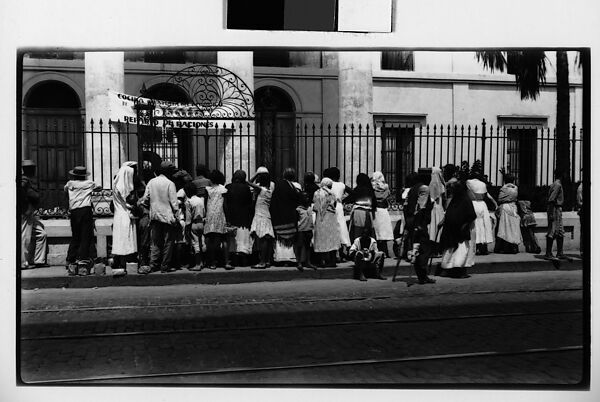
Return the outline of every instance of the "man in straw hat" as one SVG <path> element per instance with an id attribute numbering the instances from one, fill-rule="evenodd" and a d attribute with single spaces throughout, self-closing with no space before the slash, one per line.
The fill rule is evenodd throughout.
<path id="1" fill-rule="evenodd" d="M 68 172 L 71 178 L 66 184 L 64 189 L 68 196 L 72 236 L 67 253 L 67 269 L 69 275 L 88 275 L 92 263 L 90 256 L 90 247 L 94 237 L 94 228 L 93 213 L 91 199 L 92 192 L 102 188 L 92 181 L 87 179 L 89 175 L 85 166 L 77 166 Z"/>
<path id="2" fill-rule="evenodd" d="M 21 267 L 23 268 L 47 266 L 46 262 L 47 252 L 47 235 L 44 226 L 34 214 L 35 209 L 38 207 L 40 197 L 39 192 L 34 185 L 36 170 L 36 165 L 34 161 L 25 159 L 22 163 L 22 171 L 20 192 L 21 204 L 21 232 L 22 236 L 21 241 Z"/>

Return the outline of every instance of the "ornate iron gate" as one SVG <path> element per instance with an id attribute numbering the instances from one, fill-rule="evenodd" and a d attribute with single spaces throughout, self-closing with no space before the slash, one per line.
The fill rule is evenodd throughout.
<path id="1" fill-rule="evenodd" d="M 139 161 L 143 161 L 146 168 L 151 166 L 154 170 L 157 163 L 164 159 L 170 160 L 179 165 L 185 161 L 184 165 L 192 166 L 201 161 L 209 167 L 220 167 L 224 170 L 244 167 L 247 171 L 255 157 L 253 147 L 250 141 L 250 122 L 254 123 L 255 115 L 253 93 L 245 82 L 230 70 L 216 65 L 203 64 L 187 67 L 169 77 L 165 84 L 177 87 L 187 95 L 189 103 L 184 104 L 160 100 L 160 95 L 147 98 L 144 90 L 136 102 Z"/>

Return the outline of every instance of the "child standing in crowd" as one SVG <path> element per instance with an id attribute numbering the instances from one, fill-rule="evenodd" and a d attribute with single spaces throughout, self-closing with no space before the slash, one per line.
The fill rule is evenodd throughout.
<path id="1" fill-rule="evenodd" d="M 254 217 L 251 226 L 251 234 L 257 239 L 259 252 L 259 263 L 251 267 L 254 269 L 264 269 L 269 267 L 271 254 L 273 247 L 272 243 L 275 236 L 271 220 L 270 207 L 272 192 L 270 188 L 271 185 L 270 176 L 267 169 L 263 167 L 258 167 L 257 173 L 253 179 L 256 180 L 257 184 L 253 183 L 253 180 L 249 183 L 258 193 L 256 201 Z"/>
<path id="2" fill-rule="evenodd" d="M 175 172 L 175 167 L 170 161 L 163 161 L 160 166 L 159 175 L 148 182 L 144 195 L 139 203 L 149 208 L 150 214 L 150 229 L 151 243 L 150 270 L 154 271 L 160 268 L 161 272 L 171 272 L 175 269 L 171 267 L 171 263 L 175 233 L 176 217 L 179 209 L 175 185 L 170 179 Z M 144 269 L 141 273 L 146 273 Z"/>
<path id="3" fill-rule="evenodd" d="M 68 194 L 71 227 L 72 235 L 69 246 L 66 260 L 68 273 L 70 275 L 87 275 L 92 264 L 90 257 L 90 247 L 94 237 L 94 227 L 93 214 L 91 200 L 91 195 L 94 190 L 101 188 L 92 181 L 86 179 L 89 174 L 85 166 L 77 166 L 69 171 L 71 178 L 63 188 Z"/>
<path id="4" fill-rule="evenodd" d="M 207 264 L 210 269 L 216 269 L 217 265 L 222 262 L 226 270 L 232 270 L 233 268 L 229 263 L 229 249 L 225 211 L 227 206 L 223 195 L 228 192 L 224 185 L 225 179 L 223 173 L 218 170 L 213 170 L 209 177 L 211 185 L 206 188 L 208 198 L 206 212 L 206 218 L 204 227 L 207 249 Z M 222 261 L 217 258 L 220 250 L 220 256 Z"/>
<path id="5" fill-rule="evenodd" d="M 184 188 L 187 197 L 186 204 L 186 236 L 194 254 L 194 266 L 188 268 L 192 271 L 200 271 L 203 269 L 202 262 L 202 238 L 204 226 L 205 208 L 205 203 L 203 198 L 197 196 L 197 189 L 195 183 L 187 183 Z"/>
<path id="6" fill-rule="evenodd" d="M 177 269 L 188 268 L 190 266 L 189 262 L 190 256 L 187 239 L 185 231 L 186 227 L 187 215 L 186 207 L 187 203 L 187 197 L 183 188 L 177 189 L 177 196 L 179 209 L 176 215 L 177 223 L 175 227 L 174 265 Z M 176 188 L 179 186 L 176 182 Z"/>
<path id="7" fill-rule="evenodd" d="M 531 205 L 529 193 L 527 193 L 522 195 L 524 199 L 519 199 L 517 205 L 520 218 L 520 229 L 524 245 L 527 253 L 537 254 L 541 253 L 541 248 L 539 245 L 535 236 L 534 229 L 537 225 L 537 224 Z"/>
<path id="8" fill-rule="evenodd" d="M 299 219 L 298 222 L 298 235 L 295 252 L 298 257 L 297 264 L 299 271 L 301 267 L 311 268 L 316 270 L 315 266 L 311 264 L 311 242 L 313 235 L 314 224 L 313 221 L 313 215 L 310 201 L 306 192 L 301 193 L 301 205 L 297 207 L 297 211 Z"/>
<path id="9" fill-rule="evenodd" d="M 384 260 L 384 253 L 377 248 L 377 241 L 370 236 L 370 228 L 363 228 L 361 236 L 355 239 L 349 251 L 349 255 L 354 261 L 354 270 L 353 277 L 361 281 L 367 281 L 366 277 L 367 275 L 374 278 L 383 280 L 387 279 L 382 275 Z"/>
<path id="10" fill-rule="evenodd" d="M 554 183 L 550 186 L 548 196 L 547 214 L 548 220 L 548 231 L 546 237 L 546 242 L 547 240 L 545 259 L 554 259 L 552 252 L 552 248 L 553 240 L 556 239 L 557 247 L 557 253 L 556 257 L 560 259 L 564 259 L 563 251 L 564 231 L 562 216 L 562 206 L 564 202 L 564 195 L 562 185 L 562 171 L 556 170 L 554 174 L 555 179 Z"/>

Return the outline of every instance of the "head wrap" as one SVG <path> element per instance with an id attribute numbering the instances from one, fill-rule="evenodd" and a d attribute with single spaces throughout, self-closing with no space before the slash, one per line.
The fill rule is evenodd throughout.
<path id="1" fill-rule="evenodd" d="M 335 196 L 331 193 L 331 189 L 333 182 L 330 178 L 324 177 L 321 181 L 319 185 L 321 191 L 318 191 L 315 195 L 315 200 L 319 200 L 315 202 L 318 214 L 318 218 L 323 221 L 328 208 L 335 203 Z"/>
<path id="2" fill-rule="evenodd" d="M 437 167 L 432 167 L 431 180 L 429 186 L 429 190 L 431 199 L 434 200 L 438 199 L 445 191 L 445 184 L 442 173 L 441 169 Z"/>
<path id="3" fill-rule="evenodd" d="M 388 189 L 389 188 L 385 181 L 384 175 L 379 171 L 375 171 L 377 172 L 374 172 L 371 180 L 372 184 L 373 187 L 375 191 L 384 191 Z"/>
<path id="4" fill-rule="evenodd" d="M 257 174 L 265 173 L 269 173 L 268 169 L 266 168 L 267 167 L 261 166 L 257 168 L 256 173 Z"/>
<path id="5" fill-rule="evenodd" d="M 330 178 L 326 177 L 324 177 L 320 182 L 319 186 L 322 190 L 324 188 L 328 189 L 331 189 L 333 184 L 333 182 Z"/>
<path id="6" fill-rule="evenodd" d="M 240 170 L 235 171 L 232 178 L 232 182 L 235 183 L 244 183 L 246 180 L 246 173 L 245 171 L 240 169 Z"/>
<path id="7" fill-rule="evenodd" d="M 124 201 L 126 198 L 134 189 L 133 176 L 134 173 L 133 166 L 137 165 L 137 162 L 132 161 L 128 161 L 123 163 L 116 175 L 113 182 L 113 191 L 118 197 Z"/>

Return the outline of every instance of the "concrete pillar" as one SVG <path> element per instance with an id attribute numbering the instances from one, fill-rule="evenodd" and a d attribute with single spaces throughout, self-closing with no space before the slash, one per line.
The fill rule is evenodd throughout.
<path id="1" fill-rule="evenodd" d="M 346 125 L 346 141 L 340 143 L 341 148 L 338 159 L 338 167 L 343 173 L 342 177 L 346 184 L 354 183 L 355 177 L 359 172 L 372 173 L 367 171 L 367 155 L 366 150 L 368 142 L 369 152 L 369 159 L 371 159 L 376 146 L 372 132 L 373 120 L 372 116 L 373 104 L 372 54 L 368 52 L 338 52 L 339 80 L 339 114 L 340 126 Z M 367 143 L 366 130 L 367 123 L 370 127 L 369 135 L 370 139 Z M 358 130 L 360 124 L 363 130 Z M 344 132 L 341 127 L 340 134 Z M 352 131 L 351 125 L 355 125 Z M 374 166 L 370 160 L 370 166 Z"/>
<path id="2" fill-rule="evenodd" d="M 111 113 L 108 95 L 108 90 L 124 92 L 124 52 L 85 52 L 85 85 L 86 119 L 86 166 L 93 174 L 92 179 L 104 188 L 112 188 L 112 176 L 118 171 L 119 163 L 127 160 L 127 135 L 117 135 L 119 129 L 115 123 L 109 127 L 108 120 Z M 129 157 L 137 161 L 137 153 L 133 152 Z M 102 134 L 100 134 L 100 120 L 102 120 Z M 93 119 L 94 125 L 90 125 Z"/>
<path id="3" fill-rule="evenodd" d="M 218 169 L 225 173 L 227 182 L 231 180 L 231 172 L 241 168 L 246 171 L 249 177 L 253 175 L 256 169 L 255 126 L 255 120 L 233 121 L 236 128 L 235 132 L 224 137 L 224 141 L 217 142 L 225 145 L 219 146 Z M 254 84 L 253 51 L 219 51 L 217 54 L 217 65 L 231 71 L 243 80 L 254 95 Z M 238 127 L 242 122 L 243 131 L 240 135 Z M 232 122 L 228 121 L 226 127 L 230 127 Z M 217 135 L 226 135 L 223 131 Z"/>
<path id="4" fill-rule="evenodd" d="M 322 67 L 325 69 L 333 69 L 337 70 L 338 68 L 338 52 L 328 51 L 323 51 L 322 54 Z"/>

